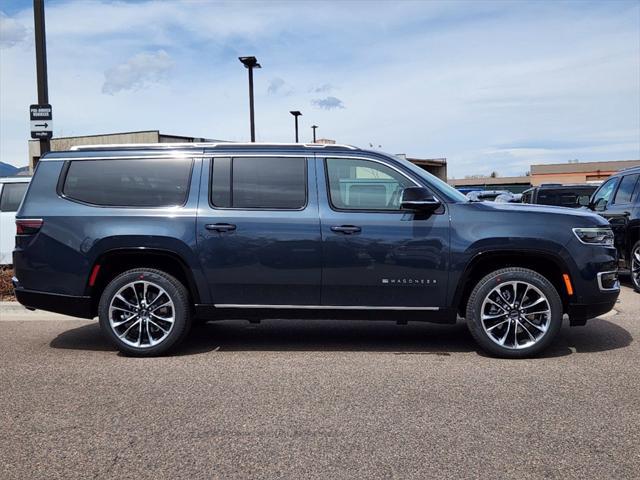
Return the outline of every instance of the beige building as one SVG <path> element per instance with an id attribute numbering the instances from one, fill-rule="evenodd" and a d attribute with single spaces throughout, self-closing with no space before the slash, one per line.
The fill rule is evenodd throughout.
<path id="1" fill-rule="evenodd" d="M 409 157 L 405 154 L 396 154 L 396 156 L 402 159 L 407 160 L 423 169 L 428 172 L 444 181 L 447 181 L 447 162 L 446 158 L 422 159 Z"/>
<path id="2" fill-rule="evenodd" d="M 204 138 L 162 134 L 157 130 L 150 130 L 148 131 L 142 131 L 104 134 L 73 137 L 61 137 L 51 139 L 51 151 L 65 151 L 76 145 L 93 145 L 116 144 L 151 143 L 192 142 L 222 141 Z M 29 166 L 31 170 L 40 157 L 40 142 L 37 140 L 29 140 Z"/>
<path id="3" fill-rule="evenodd" d="M 536 186 L 546 183 L 575 184 L 576 183 L 600 183 L 614 173 L 623 169 L 640 165 L 640 160 L 626 160 L 622 161 L 579 162 L 531 165 L 531 185 Z"/>

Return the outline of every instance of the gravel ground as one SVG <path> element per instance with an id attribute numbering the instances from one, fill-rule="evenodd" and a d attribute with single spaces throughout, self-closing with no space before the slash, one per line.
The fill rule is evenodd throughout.
<path id="1" fill-rule="evenodd" d="M 463 325 L 447 326 L 420 324 L 401 326 L 386 322 L 268 321 L 256 326 L 243 322 L 219 322 L 195 328 L 185 347 L 175 356 L 152 359 L 123 358 L 101 337 L 97 323 L 44 313 L 0 312 L 0 427 L 0 479 L 109 478 L 421 478 L 640 478 L 640 349 L 633 337 L 640 338 L 640 296 L 625 286 L 616 314 L 593 320 L 585 327 L 565 328 L 544 358 L 516 361 L 492 359 L 479 352 Z"/>

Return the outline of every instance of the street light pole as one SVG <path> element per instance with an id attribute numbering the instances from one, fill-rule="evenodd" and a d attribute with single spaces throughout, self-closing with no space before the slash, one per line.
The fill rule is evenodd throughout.
<path id="1" fill-rule="evenodd" d="M 45 21 L 44 0 L 33 0 L 34 12 L 34 20 L 35 42 L 36 58 L 37 80 L 38 103 L 41 105 L 49 103 L 48 90 L 47 65 L 46 44 Z M 40 138 L 40 156 L 50 151 L 50 142 L 48 138 Z M 34 160 L 34 169 L 36 164 Z"/>
<path id="2" fill-rule="evenodd" d="M 251 142 L 255 142 L 255 130 L 254 107 L 253 68 L 261 68 L 261 65 L 257 61 L 256 57 L 252 56 L 248 56 L 246 57 L 239 57 L 239 59 L 248 70 L 249 88 L 249 96 L 250 118 L 250 126 Z"/>
<path id="3" fill-rule="evenodd" d="M 290 113 L 294 116 L 295 120 L 295 143 L 298 143 L 299 141 L 298 130 L 298 117 L 302 115 L 303 114 L 299 111 L 290 111 Z"/>
<path id="4" fill-rule="evenodd" d="M 316 125 L 312 125 L 311 127 L 313 131 L 313 143 L 316 143 L 316 129 L 319 127 Z"/>

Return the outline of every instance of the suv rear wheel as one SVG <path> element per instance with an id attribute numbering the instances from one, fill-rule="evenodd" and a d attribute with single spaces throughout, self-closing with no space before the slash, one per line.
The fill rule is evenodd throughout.
<path id="1" fill-rule="evenodd" d="M 640 240 L 633 247 L 631 253 L 630 260 L 631 258 L 630 267 L 630 271 L 632 284 L 634 289 L 638 292 L 640 292 Z"/>
<path id="2" fill-rule="evenodd" d="M 557 291 L 550 281 L 535 271 L 523 268 L 512 267 L 499 270 L 491 273 L 478 282 L 471 294 L 467 305 L 466 318 L 467 325 L 472 335 L 484 350 L 497 356 L 511 358 L 521 358 L 530 356 L 539 352 L 548 346 L 558 332 L 562 324 L 562 303 Z"/>
<path id="3" fill-rule="evenodd" d="M 112 280 L 103 291 L 98 310 L 101 329 L 121 352 L 135 356 L 152 356 L 164 354 L 177 345 L 188 333 L 191 323 L 188 295 L 185 286 L 172 276 L 159 270 L 142 268 L 126 271 Z"/>

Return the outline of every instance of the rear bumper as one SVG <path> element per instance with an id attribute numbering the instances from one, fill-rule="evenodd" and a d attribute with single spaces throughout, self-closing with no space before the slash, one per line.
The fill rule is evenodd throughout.
<path id="1" fill-rule="evenodd" d="M 13 283 L 16 297 L 19 303 L 29 309 L 43 310 L 66 315 L 83 318 L 94 318 L 94 314 L 92 306 L 92 299 L 88 296 L 74 296 L 41 292 L 25 289 L 21 287 L 17 279 L 14 276 Z"/>

